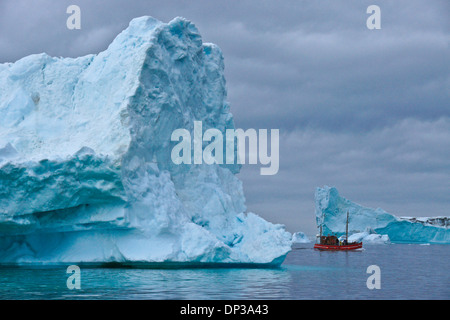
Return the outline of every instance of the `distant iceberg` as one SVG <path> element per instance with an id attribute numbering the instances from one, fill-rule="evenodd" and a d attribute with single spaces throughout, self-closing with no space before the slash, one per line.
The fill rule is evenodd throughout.
<path id="1" fill-rule="evenodd" d="M 315 212 L 317 225 L 322 224 L 322 231 L 324 235 L 331 234 L 335 234 L 341 236 L 345 234 L 346 222 L 346 213 L 349 212 L 349 235 L 353 235 L 353 239 L 363 239 L 381 242 L 389 241 L 395 243 L 422 243 L 445 244 L 450 243 L 450 221 L 449 217 L 433 217 L 419 218 L 405 217 L 401 218 L 388 213 L 380 208 L 376 209 L 367 208 L 352 202 L 340 196 L 336 188 L 326 186 L 323 188 L 317 188 L 315 195 Z M 353 240 L 350 236 L 348 240 Z"/>
<path id="2" fill-rule="evenodd" d="M 167 24 L 150 17 L 141 17 L 131 21 L 129 27 L 117 36 L 105 51 L 98 54 L 75 58 L 55 58 L 43 53 L 29 56 L 14 63 L 0 64 L 0 263 L 119 262 L 168 263 L 241 263 L 280 264 L 291 248 L 291 235 L 280 225 L 271 224 L 253 213 L 246 213 L 242 184 L 235 175 L 240 169 L 240 165 L 176 165 L 171 160 L 171 150 L 176 143 L 171 141 L 171 133 L 178 128 L 193 130 L 193 121 L 202 121 L 204 130 L 215 128 L 222 132 L 235 126 L 226 99 L 223 55 L 215 44 L 203 43 L 197 28 L 184 18 L 176 18 Z"/>
<path id="3" fill-rule="evenodd" d="M 292 235 L 292 242 L 295 243 L 311 243 L 311 240 L 302 232 L 297 232 Z"/>

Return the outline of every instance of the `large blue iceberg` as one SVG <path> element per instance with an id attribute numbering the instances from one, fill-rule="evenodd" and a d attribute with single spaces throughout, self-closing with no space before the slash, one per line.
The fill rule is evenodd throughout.
<path id="1" fill-rule="evenodd" d="M 315 195 L 315 208 L 316 221 L 318 226 L 322 225 L 322 231 L 324 235 L 333 234 L 340 236 L 344 235 L 346 231 L 346 226 L 347 210 L 349 213 L 349 234 L 356 234 L 363 235 L 365 232 L 367 236 L 373 237 L 375 233 L 379 235 L 388 235 L 385 239 L 381 236 L 377 240 L 384 242 L 390 241 L 394 243 L 423 243 L 446 244 L 450 243 L 450 219 L 447 217 L 426 217 L 422 218 L 406 217 L 397 217 L 379 208 L 377 209 L 367 208 L 346 199 L 340 196 L 336 188 L 326 186 L 323 188 L 317 188 Z"/>
<path id="2" fill-rule="evenodd" d="M 243 263 L 280 264 L 291 247 L 291 235 L 280 225 L 271 224 L 253 213 L 247 213 L 241 182 L 234 175 L 240 171 L 240 165 L 176 165 L 171 160 L 171 151 L 176 142 L 171 142 L 171 133 L 177 128 L 186 128 L 192 132 L 194 121 L 202 121 L 204 130 L 216 128 L 223 132 L 235 126 L 226 99 L 223 55 L 215 44 L 203 43 L 197 28 L 185 19 L 177 18 L 167 24 L 149 17 L 136 18 L 102 53 L 76 58 L 56 58 L 43 54 L 31 55 L 13 63 L 0 64 L 0 263 L 133 262 L 164 263 Z"/>

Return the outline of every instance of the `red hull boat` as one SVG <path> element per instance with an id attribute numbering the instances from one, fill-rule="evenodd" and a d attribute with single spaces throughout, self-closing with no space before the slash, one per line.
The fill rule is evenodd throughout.
<path id="1" fill-rule="evenodd" d="M 360 243 L 355 243 L 344 245 L 332 245 L 320 244 L 316 244 L 314 245 L 314 249 L 332 251 L 343 251 L 354 250 L 362 248 L 362 242 L 358 242 Z"/>
<path id="2" fill-rule="evenodd" d="M 320 230 L 319 243 L 314 244 L 314 249 L 330 251 L 346 251 L 360 249 L 362 248 L 362 242 L 354 242 L 348 243 L 348 231 L 349 217 L 349 213 L 347 210 L 346 232 L 344 241 L 340 241 L 337 237 L 332 235 L 324 236 L 322 234 L 322 223 L 320 226 Z M 322 221 L 323 223 L 323 216 Z"/>

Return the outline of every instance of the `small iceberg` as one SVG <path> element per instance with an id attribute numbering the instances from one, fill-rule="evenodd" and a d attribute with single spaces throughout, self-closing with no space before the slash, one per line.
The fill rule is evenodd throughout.
<path id="1" fill-rule="evenodd" d="M 295 243 L 300 244 L 311 243 L 311 240 L 302 232 L 297 232 L 292 235 L 292 243 L 295 244 Z"/>
<path id="2" fill-rule="evenodd" d="M 372 229 L 369 227 L 363 232 L 357 233 L 350 235 L 349 236 L 349 242 L 362 242 L 365 244 L 389 244 L 390 240 L 388 235 L 384 235 L 378 234 Z M 343 241 L 345 238 L 345 236 L 341 236 L 338 240 Z"/>

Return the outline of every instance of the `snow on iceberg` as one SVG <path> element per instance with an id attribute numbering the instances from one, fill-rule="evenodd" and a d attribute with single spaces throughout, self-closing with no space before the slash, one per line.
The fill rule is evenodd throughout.
<path id="1" fill-rule="evenodd" d="M 280 225 L 271 224 L 253 213 L 246 213 L 242 184 L 235 175 L 240 169 L 240 165 L 176 165 L 171 160 L 171 150 L 176 142 L 171 141 L 171 133 L 179 128 L 193 129 L 193 121 L 202 121 L 204 130 L 216 128 L 224 132 L 235 127 L 226 99 L 223 55 L 215 44 L 202 43 L 201 35 L 193 24 L 182 18 L 177 18 L 166 24 L 150 17 L 141 17 L 131 21 L 129 27 L 117 36 L 104 52 L 79 58 L 56 58 L 43 54 L 30 55 L 14 63 L 0 64 L 0 263 L 120 262 L 179 263 L 189 262 L 208 263 L 247 263 L 280 264 L 291 247 L 291 235 Z"/>
<path id="2" fill-rule="evenodd" d="M 394 243 L 450 243 L 449 217 L 421 218 L 403 218 L 394 216 L 379 208 L 377 209 L 367 208 L 352 202 L 340 196 L 336 188 L 326 186 L 323 188 L 317 188 L 315 195 L 315 207 L 316 221 L 318 226 L 322 223 L 322 231 L 324 235 L 331 234 L 336 234 L 339 236 L 345 234 L 346 224 L 346 213 L 349 212 L 349 234 L 363 233 L 359 235 L 354 235 L 355 239 L 357 238 L 369 236 L 369 241 L 378 239 L 380 241 L 388 240 L 382 236 L 385 235 Z"/>

